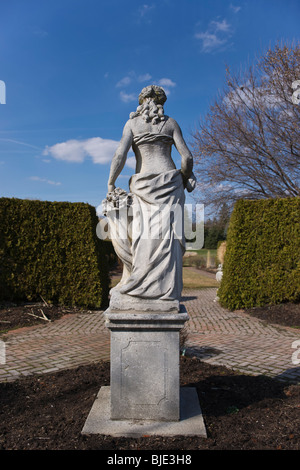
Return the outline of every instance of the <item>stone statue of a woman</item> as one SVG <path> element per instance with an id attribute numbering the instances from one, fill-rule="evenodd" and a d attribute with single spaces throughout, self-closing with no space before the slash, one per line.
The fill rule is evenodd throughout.
<path id="1" fill-rule="evenodd" d="M 194 189 L 196 182 L 193 172 L 193 158 L 184 140 L 179 126 L 175 120 L 165 115 L 163 106 L 167 98 L 163 88 L 152 85 L 143 89 L 139 96 L 139 105 L 136 111 L 130 114 L 130 118 L 124 126 L 122 138 L 112 161 L 108 184 L 108 193 L 104 206 L 104 212 L 108 219 L 114 247 L 124 266 L 121 282 L 111 292 L 110 309 L 163 311 L 178 310 L 182 288 L 182 257 L 185 250 L 183 223 L 183 214 L 185 197 L 184 189 L 190 192 Z M 130 194 L 115 187 L 115 182 L 124 167 L 128 152 L 131 146 L 136 158 L 136 170 L 129 183 Z M 174 145 L 181 156 L 181 168 L 177 170 L 171 155 L 172 144 Z M 126 229 L 126 236 L 118 237 L 116 226 Z"/>

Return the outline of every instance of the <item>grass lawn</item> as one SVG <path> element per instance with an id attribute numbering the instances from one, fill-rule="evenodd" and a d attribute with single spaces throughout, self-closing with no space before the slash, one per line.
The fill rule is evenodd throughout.
<path id="1" fill-rule="evenodd" d="M 204 268 L 208 266 L 212 267 L 216 267 L 219 263 L 217 259 L 217 250 L 213 249 L 210 250 L 206 249 L 202 249 L 200 250 L 194 250 L 186 251 L 183 261 L 183 266 L 187 267 L 191 267 L 193 266 L 199 268 Z"/>
<path id="2" fill-rule="evenodd" d="M 201 273 L 188 268 L 189 267 L 183 267 L 183 284 L 184 288 L 189 289 L 193 289 L 213 287 L 218 287 L 219 285 L 215 278 L 211 278 Z"/>
<path id="3" fill-rule="evenodd" d="M 202 249 L 198 250 L 192 250 L 190 251 L 195 251 L 198 255 L 207 256 L 207 253 L 210 252 L 211 256 L 215 257 L 217 254 L 217 249 Z"/>
<path id="4" fill-rule="evenodd" d="M 193 289 L 213 287 L 217 287 L 219 285 L 215 279 L 204 275 L 201 273 L 187 267 L 183 267 L 183 280 L 184 288 L 189 289 Z M 114 276 L 111 281 L 111 287 L 114 287 L 120 280 L 122 276 Z"/>

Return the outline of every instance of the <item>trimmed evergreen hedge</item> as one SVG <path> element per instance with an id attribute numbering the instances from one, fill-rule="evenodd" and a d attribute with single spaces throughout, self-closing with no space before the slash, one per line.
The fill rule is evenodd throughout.
<path id="1" fill-rule="evenodd" d="M 300 298 L 300 198 L 285 198 L 283 199 L 270 199 L 255 201 L 240 200 L 236 204 L 231 217 L 227 237 L 227 245 L 223 269 L 223 275 L 218 294 L 221 305 L 232 310 L 288 302 L 299 302 Z"/>
<path id="2" fill-rule="evenodd" d="M 108 300 L 109 285 L 108 262 L 106 253 L 109 243 L 99 240 L 96 234 L 96 226 L 98 222 L 95 208 L 86 203 L 51 202 L 35 200 L 25 200 L 13 198 L 0 198 L 0 300 L 17 301 L 21 300 L 32 301 L 44 299 L 49 302 L 67 305 L 75 305 L 89 307 L 97 307 L 105 306 Z"/>

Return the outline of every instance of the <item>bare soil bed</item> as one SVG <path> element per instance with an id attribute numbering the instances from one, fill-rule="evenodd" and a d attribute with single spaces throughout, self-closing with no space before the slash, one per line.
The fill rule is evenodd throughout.
<path id="1" fill-rule="evenodd" d="M 209 437 L 161 437 L 119 438 L 96 435 L 85 436 L 80 434 L 100 386 L 109 385 L 110 377 L 109 362 L 102 362 L 54 373 L 25 377 L 12 382 L 0 383 L 0 395 L 1 409 L 0 450 L 9 450 L 160 450 L 171 451 L 188 450 L 300 450 L 300 385 L 288 385 L 264 376 L 252 376 L 242 375 L 222 366 L 213 366 L 194 358 L 181 357 L 181 386 L 196 386 L 207 431 Z"/>
<path id="2" fill-rule="evenodd" d="M 48 321 L 53 321 L 57 320 L 65 315 L 86 312 L 89 310 L 84 310 L 78 307 L 69 307 L 57 305 L 49 305 L 41 302 L 35 303 L 19 303 L 17 304 L 9 302 L 3 302 L 0 306 L 0 334 L 16 329 L 29 327 L 36 325 L 44 324 Z"/>
<path id="3" fill-rule="evenodd" d="M 296 328 L 300 328 L 300 303 L 287 303 L 283 304 L 261 307 L 257 307 L 244 310 L 245 312 L 269 323 L 276 324 Z"/>

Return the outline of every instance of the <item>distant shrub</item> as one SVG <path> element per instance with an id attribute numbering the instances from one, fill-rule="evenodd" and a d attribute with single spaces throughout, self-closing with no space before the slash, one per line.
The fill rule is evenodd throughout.
<path id="1" fill-rule="evenodd" d="M 220 241 L 218 242 L 217 251 L 217 262 L 223 265 L 224 264 L 224 260 L 226 251 L 226 241 Z"/>
<path id="2" fill-rule="evenodd" d="M 193 253 L 192 257 L 189 252 L 186 252 L 186 253 L 183 258 L 183 266 L 186 267 L 194 267 L 198 269 L 205 268 L 207 268 L 208 260 L 209 258 L 209 263 L 212 268 L 216 267 L 217 258 L 216 254 L 216 250 L 211 250 L 201 249 L 203 250 L 199 250 L 196 252 L 191 252 Z"/>
<path id="3" fill-rule="evenodd" d="M 241 200 L 236 203 L 231 219 L 227 235 L 226 254 L 224 262 L 222 279 L 218 294 L 221 305 L 233 310 L 235 309 L 283 303 L 288 301 L 295 302 L 300 301 L 300 198 L 286 198 L 282 199 L 269 199 L 257 201 L 249 201 Z"/>
<path id="4" fill-rule="evenodd" d="M 0 300 L 8 300 L 12 301 L 21 300 L 40 300 L 40 296 L 49 302 L 81 306 L 100 307 L 107 303 L 109 287 L 108 262 L 111 248 L 111 244 L 99 240 L 96 235 L 97 218 L 95 208 L 86 203 L 52 202 L 4 198 L 0 198 Z"/>

